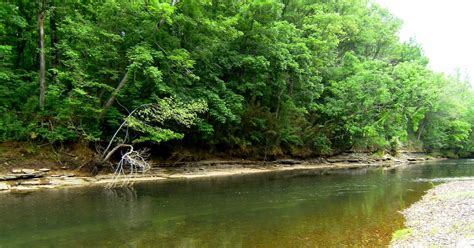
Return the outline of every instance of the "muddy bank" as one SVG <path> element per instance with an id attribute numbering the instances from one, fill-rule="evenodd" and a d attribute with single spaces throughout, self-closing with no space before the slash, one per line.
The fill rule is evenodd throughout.
<path id="1" fill-rule="evenodd" d="M 474 179 L 455 182 L 449 182 L 438 186 L 432 189 L 421 200 L 402 212 L 406 220 L 406 229 L 400 230 L 395 233 L 392 242 L 391 247 L 474 247 Z"/>
<path id="2" fill-rule="evenodd" d="M 9 171 L 0 175 L 0 192 L 25 192 L 43 189 L 100 185 L 109 185 L 113 183 L 124 184 L 142 181 L 172 180 L 227 176 L 286 171 L 304 171 L 316 175 L 324 175 L 339 171 L 375 168 L 392 169 L 405 164 L 422 162 L 435 159 L 420 153 L 414 154 L 401 154 L 395 157 L 388 155 L 375 157 L 365 154 L 348 153 L 326 159 L 302 160 L 285 159 L 268 162 L 268 161 L 232 160 L 228 161 L 205 161 L 181 163 L 166 163 L 155 165 L 149 172 L 126 178 L 117 178 L 111 174 L 92 176 L 73 170 L 63 169 L 51 169 L 45 168 L 37 169 L 14 168 Z"/>

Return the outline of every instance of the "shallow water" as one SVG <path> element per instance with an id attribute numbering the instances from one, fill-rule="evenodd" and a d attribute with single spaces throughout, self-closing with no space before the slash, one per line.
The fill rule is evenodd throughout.
<path id="1" fill-rule="evenodd" d="M 95 188 L 51 190 L 24 194 L 0 194 L 0 247 L 296 247 L 359 246 L 379 246 L 388 244 L 393 231 L 403 226 L 403 218 L 398 212 L 419 199 L 434 183 L 425 179 L 474 176 L 474 160 L 450 160 L 411 166 L 390 171 L 376 170 L 361 170 L 316 177 L 309 172 L 286 172 L 231 177 L 148 183 L 135 185 L 134 189 L 108 190 L 99 187 Z"/>

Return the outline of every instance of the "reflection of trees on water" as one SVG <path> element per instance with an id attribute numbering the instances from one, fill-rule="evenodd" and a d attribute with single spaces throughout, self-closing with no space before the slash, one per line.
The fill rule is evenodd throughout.
<path id="1" fill-rule="evenodd" d="M 136 201 L 137 199 L 137 193 L 136 189 L 132 186 L 125 186 L 127 187 L 113 188 L 108 188 L 104 189 L 103 194 L 104 196 L 107 200 L 107 202 L 126 201 Z"/>
<path id="2" fill-rule="evenodd" d="M 156 241 L 181 247 L 218 246 L 225 244 L 243 244 L 243 246 L 252 246 L 256 244 L 288 245 L 297 243 L 304 244 L 324 244 L 328 246 L 339 244 L 353 244 L 355 235 L 362 245 L 373 244 L 383 245 L 388 242 L 393 231 L 401 226 L 403 222 L 402 216 L 396 212 L 420 197 L 426 186 L 400 177 L 400 171 L 363 170 L 339 172 L 329 176 L 321 177 L 308 176 L 304 173 L 291 173 L 294 178 L 273 174 L 264 180 L 261 176 L 255 180 L 240 179 L 219 181 L 205 181 L 170 189 L 174 193 L 165 198 L 170 201 L 162 212 L 161 218 L 153 220 L 153 229 L 161 235 L 152 237 L 145 235 L 141 235 L 140 241 L 146 244 Z M 194 203 L 193 207 L 184 207 Z M 409 178 L 410 174 L 404 175 Z"/>
<path id="3" fill-rule="evenodd" d="M 444 161 L 423 166 L 417 165 L 391 170 L 347 171 L 339 175 L 313 176 L 311 172 L 261 175 L 210 179 L 137 184 L 133 187 L 127 187 L 107 190 L 102 187 L 39 192 L 26 195 L 0 196 L 0 211 L 9 213 L 0 217 L 1 241 L 16 240 L 19 233 L 27 238 L 23 242 L 39 244 L 40 240 L 32 238 L 39 232 L 34 226 L 42 226 L 43 235 L 61 237 L 68 243 L 70 235 L 78 246 L 115 246 L 148 247 L 162 246 L 173 247 L 208 247 L 237 246 L 248 247 L 266 245 L 275 247 L 290 246 L 354 246 L 354 240 L 360 240 L 359 246 L 382 246 L 389 241 L 394 230 L 401 227 L 404 218 L 396 212 L 417 200 L 429 186 L 429 182 L 419 181 L 418 178 L 437 178 L 457 175 L 474 176 L 474 168 L 471 163 Z M 58 245 L 59 239 L 55 239 L 53 244 Z"/>
<path id="4" fill-rule="evenodd" d="M 151 199 L 147 197 L 140 197 L 135 188 L 131 186 L 118 188 L 103 189 L 100 194 L 99 198 L 101 197 L 105 199 L 104 203 L 106 208 L 109 209 L 107 221 L 113 223 L 113 229 L 118 232 L 124 232 L 123 228 L 125 225 L 130 232 L 134 230 L 139 231 L 149 224 L 149 222 L 153 215 L 152 210 L 153 208 Z"/>

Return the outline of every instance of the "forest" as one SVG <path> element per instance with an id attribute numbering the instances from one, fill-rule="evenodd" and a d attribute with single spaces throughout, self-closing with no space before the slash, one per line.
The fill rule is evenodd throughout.
<path id="1" fill-rule="evenodd" d="M 403 150 L 421 151 L 448 156 L 472 156 L 474 152 L 474 93 L 469 78 L 461 73 L 447 75 L 432 70 L 421 46 L 414 40 L 402 43 L 398 35 L 402 22 L 376 3 L 368 0 L 107 0 L 100 1 L 54 0 L 5 0 L 0 6 L 0 142 L 26 142 L 38 144 L 67 145 L 83 142 L 93 149 L 106 146 L 121 125 L 114 142 L 159 148 L 152 151 L 177 151 L 187 149 L 212 153 L 224 153 L 232 156 L 261 158 L 327 156 L 343 151 L 392 152 Z"/>

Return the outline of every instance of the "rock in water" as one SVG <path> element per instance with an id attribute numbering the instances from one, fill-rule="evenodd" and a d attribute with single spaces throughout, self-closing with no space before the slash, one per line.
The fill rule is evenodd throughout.
<path id="1" fill-rule="evenodd" d="M 21 174 L 22 173 L 22 169 L 13 169 L 10 171 L 14 174 Z"/>
<path id="2" fill-rule="evenodd" d="M 45 172 L 45 173 L 50 171 L 50 169 L 46 168 L 42 168 L 38 170 L 41 172 Z"/>

